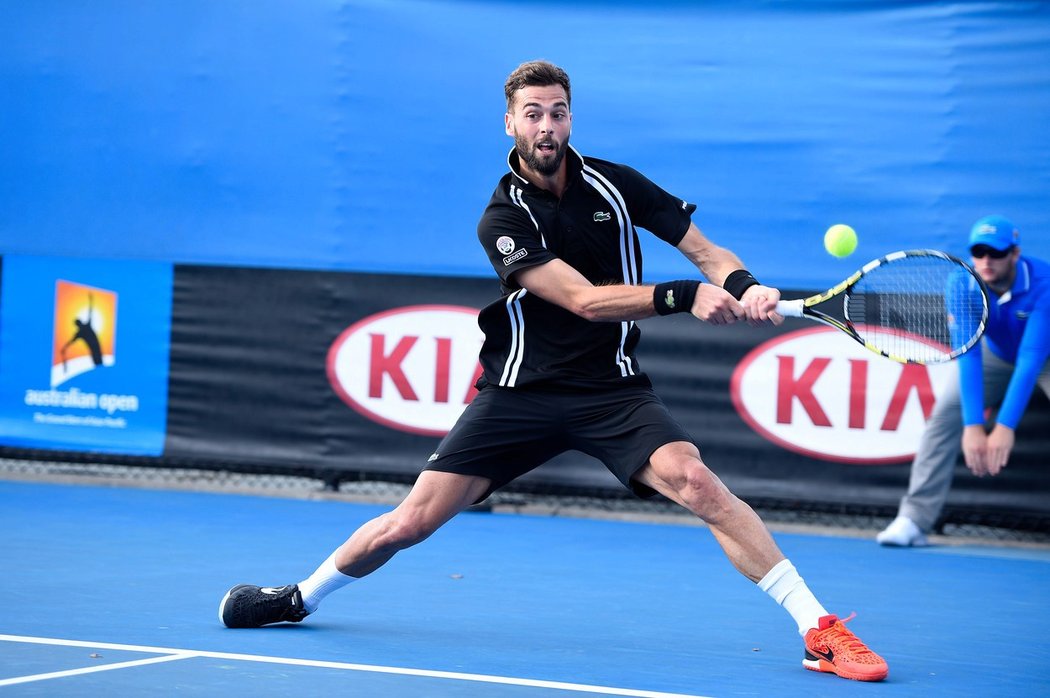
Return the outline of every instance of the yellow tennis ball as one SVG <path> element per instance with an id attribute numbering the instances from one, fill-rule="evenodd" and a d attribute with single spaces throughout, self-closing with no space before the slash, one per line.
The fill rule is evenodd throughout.
<path id="1" fill-rule="evenodd" d="M 853 253 L 857 247 L 858 241 L 856 233 L 852 227 L 844 224 L 834 224 L 826 232 L 824 238 L 824 244 L 827 251 L 832 255 L 840 258 L 845 257 Z"/>

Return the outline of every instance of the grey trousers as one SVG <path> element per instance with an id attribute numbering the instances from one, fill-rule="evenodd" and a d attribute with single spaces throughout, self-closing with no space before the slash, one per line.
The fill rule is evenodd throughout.
<path id="1" fill-rule="evenodd" d="M 930 531 L 940 515 L 951 487 L 955 466 L 961 451 L 962 424 L 959 379 L 957 370 L 952 380 L 937 403 L 921 439 L 911 470 L 908 492 L 901 500 L 899 514 L 908 517 L 924 531 Z M 985 405 L 997 407 L 1004 397 L 1014 366 L 996 357 L 984 346 L 982 354 Z M 1050 397 L 1050 360 L 1043 367 L 1037 379 L 1038 386 Z"/>

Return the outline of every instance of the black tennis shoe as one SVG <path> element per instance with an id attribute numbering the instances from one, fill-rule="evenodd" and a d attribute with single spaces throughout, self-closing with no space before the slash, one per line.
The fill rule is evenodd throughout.
<path id="1" fill-rule="evenodd" d="M 219 607 L 219 618 L 228 628 L 255 628 L 278 622 L 299 622 L 309 614 L 304 607 L 301 593 L 296 584 L 280 587 L 262 587 L 244 584 L 232 587 L 224 596 Z"/>

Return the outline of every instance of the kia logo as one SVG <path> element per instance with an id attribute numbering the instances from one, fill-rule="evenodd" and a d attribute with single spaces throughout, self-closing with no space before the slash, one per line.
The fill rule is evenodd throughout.
<path id="1" fill-rule="evenodd" d="M 908 461 L 913 457 L 937 398 L 958 367 L 951 364 L 922 365 L 901 364 L 879 356 L 828 327 L 814 327 L 781 335 L 753 349 L 734 370 L 731 383 L 732 400 L 740 416 L 757 432 L 779 446 L 819 459 L 859 464 L 882 464 Z"/>
<path id="2" fill-rule="evenodd" d="M 444 436 L 476 393 L 474 385 L 481 372 L 478 356 L 484 337 L 477 323 L 478 309 L 458 306 L 421 305 L 396 308 L 364 318 L 344 330 L 330 347 L 326 362 L 329 382 L 343 401 L 368 419 L 397 430 L 432 436 Z"/>

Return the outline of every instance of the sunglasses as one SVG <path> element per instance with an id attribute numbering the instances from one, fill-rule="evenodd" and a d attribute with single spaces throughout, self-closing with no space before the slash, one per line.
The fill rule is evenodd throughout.
<path id="1" fill-rule="evenodd" d="M 973 258 L 977 259 L 981 259 L 987 256 L 993 259 L 1003 259 L 1013 251 L 1014 247 L 1011 246 L 1003 250 L 998 250 L 992 247 L 985 245 L 975 245 L 970 251 Z"/>

